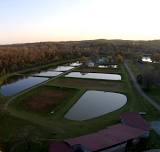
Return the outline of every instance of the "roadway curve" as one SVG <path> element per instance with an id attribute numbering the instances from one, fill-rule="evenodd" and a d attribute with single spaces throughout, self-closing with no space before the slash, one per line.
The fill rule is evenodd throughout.
<path id="1" fill-rule="evenodd" d="M 124 63 L 124 65 L 125 67 L 130 76 L 134 86 L 141 96 L 142 96 L 151 104 L 158 110 L 160 111 L 160 105 L 156 103 L 156 101 L 150 97 L 142 90 L 140 86 L 137 82 L 135 77 L 132 71 L 128 65 L 126 60 Z"/>

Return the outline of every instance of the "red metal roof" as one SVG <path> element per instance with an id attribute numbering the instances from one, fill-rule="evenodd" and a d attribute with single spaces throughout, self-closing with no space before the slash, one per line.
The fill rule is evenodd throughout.
<path id="1" fill-rule="evenodd" d="M 90 150 L 92 151 L 96 151 L 101 149 L 105 149 L 105 148 L 125 142 L 131 139 L 137 138 L 145 133 L 145 131 L 140 129 L 134 128 L 126 125 L 120 124 L 116 125 L 115 125 L 108 128 L 92 134 L 86 135 L 71 139 L 65 140 L 65 141 L 71 145 L 80 144 L 84 145 L 86 147 Z"/>
<path id="2" fill-rule="evenodd" d="M 49 146 L 49 152 L 73 152 L 73 149 L 72 148 L 68 143 L 64 142 L 51 142 Z"/>
<path id="3" fill-rule="evenodd" d="M 123 113 L 120 117 L 123 124 L 131 126 L 137 128 L 147 131 L 151 130 L 150 129 L 150 125 L 145 119 L 144 120 L 142 116 L 135 112 L 126 112 L 128 113 Z"/>

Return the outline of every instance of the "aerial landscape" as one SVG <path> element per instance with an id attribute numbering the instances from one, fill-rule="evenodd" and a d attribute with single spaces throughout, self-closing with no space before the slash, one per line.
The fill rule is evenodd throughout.
<path id="1" fill-rule="evenodd" d="M 0 17 L 2 18 L 0 27 L 0 152 L 160 152 L 160 28 L 159 30 L 160 22 L 158 19 L 160 12 L 158 7 L 160 3 L 158 0 L 136 0 L 128 2 L 128 0 L 93 0 L 61 1 L 41 0 L 36 2 L 31 0 L 17 0 L 13 1 L 7 0 L 0 3 Z"/>

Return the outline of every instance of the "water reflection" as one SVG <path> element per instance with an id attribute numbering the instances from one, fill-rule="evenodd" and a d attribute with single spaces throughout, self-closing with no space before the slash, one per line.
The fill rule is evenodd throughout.
<path id="1" fill-rule="evenodd" d="M 48 77 L 52 77 L 57 76 L 63 73 L 63 72 L 49 71 L 44 71 L 46 72 L 41 72 L 33 75 L 35 76 Z"/>
<path id="2" fill-rule="evenodd" d="M 105 114 L 109 113 L 118 109 L 125 105 L 127 101 L 127 97 L 125 95 L 117 93 L 107 92 L 99 91 L 95 91 L 89 90 L 91 91 L 87 91 L 71 108 L 67 113 L 65 116 L 65 118 L 72 120 L 77 120 L 79 121 L 86 120 L 98 117 Z"/>
<path id="3" fill-rule="evenodd" d="M 7 96 L 15 95 L 16 94 L 20 92 L 33 86 L 43 82 L 49 79 L 47 78 L 38 77 L 24 76 L 16 76 L 12 77 L 8 79 L 7 80 L 1 87 L 0 93 L 1 91 L 2 95 Z"/>
<path id="4" fill-rule="evenodd" d="M 121 76 L 117 74 L 111 74 L 97 73 L 84 73 L 76 72 L 72 72 L 65 76 L 66 77 L 81 78 L 95 79 L 110 80 L 121 80 Z"/>

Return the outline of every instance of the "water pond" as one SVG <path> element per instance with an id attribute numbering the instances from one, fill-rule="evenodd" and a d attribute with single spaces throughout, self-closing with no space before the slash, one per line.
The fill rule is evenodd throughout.
<path id="1" fill-rule="evenodd" d="M 66 77 L 81 78 L 91 79 L 95 79 L 110 80 L 121 80 L 121 75 L 117 74 L 111 74 L 97 73 L 84 73 L 76 72 L 72 72 L 65 76 Z"/>
<path id="2" fill-rule="evenodd" d="M 16 76 L 12 77 L 6 80 L 7 81 L 3 84 L 2 85 L 0 89 L 1 94 L 5 96 L 11 96 L 16 94 L 22 91 L 24 91 L 24 90 L 36 85 L 45 81 L 49 79 L 47 78 L 38 77 L 24 76 Z"/>
<path id="3" fill-rule="evenodd" d="M 54 77 L 59 75 L 63 73 L 64 72 L 51 71 L 45 71 L 41 72 L 33 75 L 35 76 L 48 77 Z"/>
<path id="4" fill-rule="evenodd" d="M 70 110 L 66 113 L 65 118 L 72 120 L 81 121 L 90 119 L 98 117 L 103 115 L 114 111 L 124 106 L 127 102 L 127 98 L 125 95 L 117 93 L 109 92 L 98 91 L 88 90 L 90 91 L 86 91 L 78 101 L 72 106 Z"/>

